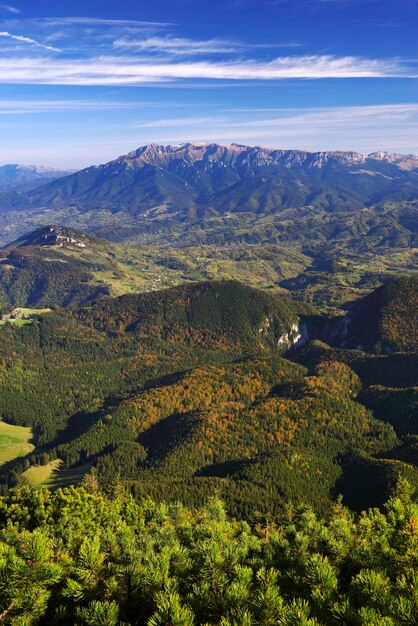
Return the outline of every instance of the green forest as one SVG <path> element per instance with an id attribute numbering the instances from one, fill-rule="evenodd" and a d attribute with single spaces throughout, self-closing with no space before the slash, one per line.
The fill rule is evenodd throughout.
<path id="1" fill-rule="evenodd" d="M 106 494 L 112 491 L 114 482 L 121 482 L 135 498 L 151 497 L 157 501 L 181 502 L 190 507 L 203 506 L 215 491 L 224 501 L 229 514 L 240 519 L 276 513 L 289 501 L 311 505 L 317 513 L 326 516 L 339 494 L 353 511 L 380 505 L 390 497 L 399 479 L 407 479 L 413 489 L 418 489 L 416 406 L 416 279 L 404 277 L 377 289 L 351 309 L 352 336 L 340 332 L 341 318 L 323 317 L 314 307 L 232 281 L 198 283 L 155 292 L 109 298 L 88 305 L 52 311 L 35 316 L 32 323 L 19 327 L 11 323 L 1 326 L 0 363 L 0 416 L 5 423 L 31 429 L 30 449 L 3 464 L 0 469 L 1 493 L 21 484 L 46 481 L 53 488 L 76 482 L 93 468 L 100 487 Z M 343 347 L 360 341 L 366 331 L 373 342 L 368 351 Z M 328 344 L 314 337 L 323 336 L 328 326 Z M 375 324 L 374 334 L 366 329 Z"/>
<path id="2" fill-rule="evenodd" d="M 150 293 L 132 294 L 32 314 L 26 325 L 7 322 L 0 326 L 0 453 L 4 454 L 0 472 L 0 624 L 53 624 L 203 626 L 295 625 L 392 625 L 417 623 L 418 493 L 417 363 L 417 279 L 405 276 L 388 283 L 353 304 L 345 316 L 320 313 L 313 305 L 233 281 L 192 283 Z"/>
<path id="3" fill-rule="evenodd" d="M 394 495 L 381 509 L 371 509 L 359 515 L 336 503 L 324 522 L 309 506 L 283 506 L 274 519 L 261 519 L 251 524 L 228 517 L 223 502 L 213 496 L 203 508 L 192 510 L 180 504 L 158 504 L 148 497 L 138 502 L 116 485 L 111 499 L 99 492 L 92 474 L 81 487 L 60 489 L 53 494 L 47 490 L 14 489 L 0 500 L 0 621 L 5 624 L 28 624 L 109 626 L 136 624 L 151 626 L 277 626 L 332 626 L 342 624 L 357 626 L 414 626 L 418 619 L 418 505 L 412 501 L 408 483 L 400 482 Z"/>

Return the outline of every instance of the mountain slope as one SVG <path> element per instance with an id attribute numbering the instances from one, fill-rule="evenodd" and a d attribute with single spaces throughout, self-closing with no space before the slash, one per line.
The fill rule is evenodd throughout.
<path id="1" fill-rule="evenodd" d="M 245 286 L 235 281 L 215 281 L 185 285 L 153 293 L 123 296 L 119 298 L 106 300 L 80 310 L 76 315 L 82 324 L 101 332 L 110 333 L 137 333 L 141 336 L 165 339 L 176 343 L 215 349 L 224 349 L 251 353 L 269 350 L 281 350 L 306 340 L 308 333 L 306 326 L 300 322 L 300 315 L 309 315 L 315 313 L 315 309 L 309 305 L 295 302 L 288 298 Z"/>
<path id="2" fill-rule="evenodd" d="M 47 226 L 21 237 L 15 242 L 0 250 L 0 306 L 4 309 L 19 307 L 33 307 L 66 306 L 91 300 L 110 295 L 110 286 L 96 277 L 95 273 L 108 271 L 112 268 L 109 256 L 111 245 L 82 232 L 63 227 Z"/>
<path id="3" fill-rule="evenodd" d="M 374 195 L 389 198 L 400 182 L 416 185 L 418 181 L 418 159 L 407 157 L 399 162 L 389 158 L 366 157 L 356 153 L 309 153 L 297 151 L 285 151 L 234 145 L 222 146 L 215 144 L 201 145 L 187 144 L 183 146 L 146 146 L 102 166 L 87 168 L 61 181 L 55 181 L 31 193 L 30 200 L 34 206 L 65 204 L 69 202 L 85 211 L 94 208 L 104 207 L 123 210 L 135 215 L 165 203 L 176 210 L 182 210 L 185 206 L 214 205 L 218 195 L 229 191 L 229 200 L 226 205 L 216 203 L 216 210 L 222 212 L 227 209 L 236 210 L 242 206 L 242 198 L 252 198 L 252 206 L 264 212 L 271 202 L 277 208 L 310 204 L 312 200 L 334 209 L 332 197 L 317 199 L 331 185 L 336 199 L 357 201 L 357 208 L 365 197 L 372 203 Z M 267 184 L 277 189 L 276 196 L 253 198 L 255 191 Z M 406 191 L 404 199 L 413 199 L 413 190 Z M 399 166 L 405 162 L 410 163 L 411 169 Z"/>
<path id="4" fill-rule="evenodd" d="M 386 283 L 359 301 L 353 304 L 347 316 L 337 323 L 330 336 L 333 340 L 337 339 L 344 347 L 359 348 L 374 351 L 391 352 L 395 351 L 416 352 L 418 348 L 418 278 L 414 276 L 405 276 Z"/>
<path id="5" fill-rule="evenodd" d="M 106 399 L 123 395 L 162 375 L 172 374 L 205 363 L 219 363 L 253 354 L 277 354 L 301 339 L 296 330 L 299 321 L 311 308 L 282 297 L 250 288 L 231 281 L 193 284 L 162 291 L 104 300 L 85 307 L 64 309 L 35 316 L 32 323 L 20 328 L 10 324 L 1 325 L 0 360 L 5 366 L 0 372 L 0 386 L 6 393 L 0 395 L 0 415 L 7 415 L 8 420 L 28 423 L 39 428 L 39 437 L 45 441 L 66 426 L 69 416 L 80 411 L 97 410 Z M 21 393 L 21 385 L 25 386 L 25 394 Z M 56 388 L 61 390 L 57 397 Z"/>

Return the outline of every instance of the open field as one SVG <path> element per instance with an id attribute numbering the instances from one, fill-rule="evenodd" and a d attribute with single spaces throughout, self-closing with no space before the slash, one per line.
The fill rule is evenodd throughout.
<path id="1" fill-rule="evenodd" d="M 37 487 L 48 484 L 54 472 L 58 470 L 63 461 L 57 459 L 45 465 L 32 466 L 22 473 L 20 479 L 23 484 L 26 484 L 32 487 Z"/>
<path id="2" fill-rule="evenodd" d="M 9 313 L 3 315 L 0 321 L 0 324 L 12 323 L 16 326 L 21 326 L 32 323 L 31 315 L 38 315 L 48 313 L 52 310 L 48 308 L 39 308 L 41 309 L 24 307 L 19 307 L 14 309 Z"/>
<path id="3" fill-rule="evenodd" d="M 28 427 L 16 426 L 0 421 L 0 466 L 19 457 L 25 456 L 31 452 L 34 448 L 34 445 L 30 442 L 33 436 L 32 429 Z"/>
<path id="4" fill-rule="evenodd" d="M 87 464 L 77 468 L 71 469 L 61 469 L 62 464 L 62 460 L 57 459 L 45 465 L 32 466 L 22 473 L 20 479 L 21 483 L 26 484 L 34 488 L 38 488 L 43 486 L 47 486 L 51 489 L 63 488 L 72 484 L 76 484 L 81 481 L 84 476 L 91 468 L 91 464 Z"/>

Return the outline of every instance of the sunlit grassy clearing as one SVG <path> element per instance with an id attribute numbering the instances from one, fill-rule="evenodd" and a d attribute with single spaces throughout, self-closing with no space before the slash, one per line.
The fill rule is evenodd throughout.
<path id="1" fill-rule="evenodd" d="M 91 469 L 91 464 L 86 464 L 77 468 L 61 469 L 63 462 L 59 458 L 44 465 L 32 466 L 22 473 L 20 477 L 20 482 L 35 488 L 46 486 L 53 490 L 62 487 L 62 488 L 70 485 L 79 483 L 87 472 Z"/>
<path id="2" fill-rule="evenodd" d="M 0 420 L 0 466 L 16 458 L 28 455 L 34 449 L 34 445 L 30 442 L 33 435 L 31 427 L 16 426 L 6 423 Z"/>
<path id="3" fill-rule="evenodd" d="M 2 316 L 0 320 L 0 324 L 11 323 L 18 327 L 23 326 L 27 324 L 31 324 L 33 320 L 32 321 L 31 315 L 39 315 L 51 312 L 51 309 L 47 308 L 36 309 L 36 308 L 21 307 L 17 307 L 10 312 Z"/>
<path id="4" fill-rule="evenodd" d="M 52 461 L 45 465 L 30 466 L 27 470 L 23 472 L 20 478 L 21 483 L 26 484 L 32 487 L 38 487 L 42 485 L 48 484 L 54 472 L 58 470 L 62 462 L 60 459 L 55 459 L 57 460 Z"/>

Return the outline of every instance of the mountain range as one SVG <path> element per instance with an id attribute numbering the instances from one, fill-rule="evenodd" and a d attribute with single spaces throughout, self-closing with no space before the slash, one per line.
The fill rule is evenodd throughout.
<path id="1" fill-rule="evenodd" d="M 294 241 L 320 245 L 330 238 L 353 239 L 367 238 L 372 243 L 389 240 L 409 246 L 416 235 L 416 224 L 418 185 L 418 158 L 413 155 L 399 155 L 388 152 L 378 152 L 366 156 L 355 152 L 308 152 L 236 145 L 190 144 L 176 146 L 147 145 L 104 165 L 90 167 L 17 194 L 0 198 L 0 225 L 9 241 L 38 225 L 53 222 L 80 228 L 115 241 L 131 241 L 182 245 Z"/>
<path id="2" fill-rule="evenodd" d="M 305 502 L 328 514 L 338 493 L 353 510 L 380 504 L 394 492 L 399 478 L 407 478 L 418 494 L 417 427 L 417 258 L 418 160 L 413 155 L 338 153 L 311 153 L 232 146 L 186 144 L 182 146 L 147 146 L 105 165 L 90 168 L 25 189 L 14 187 L 0 193 L 0 225 L 5 245 L 0 250 L 0 430 L 8 443 L 0 452 L 0 491 L 17 484 L 58 486 L 79 481 L 85 475 L 111 492 L 115 483 L 135 495 L 199 505 L 217 491 L 235 516 L 257 519 L 257 515 L 276 513 L 288 502 Z"/>
<path id="3" fill-rule="evenodd" d="M 49 181 L 71 175 L 76 170 L 59 170 L 49 167 L 32 165 L 12 164 L 0 165 L 0 191 L 7 191 L 13 190 L 22 192 L 28 191 Z"/>

